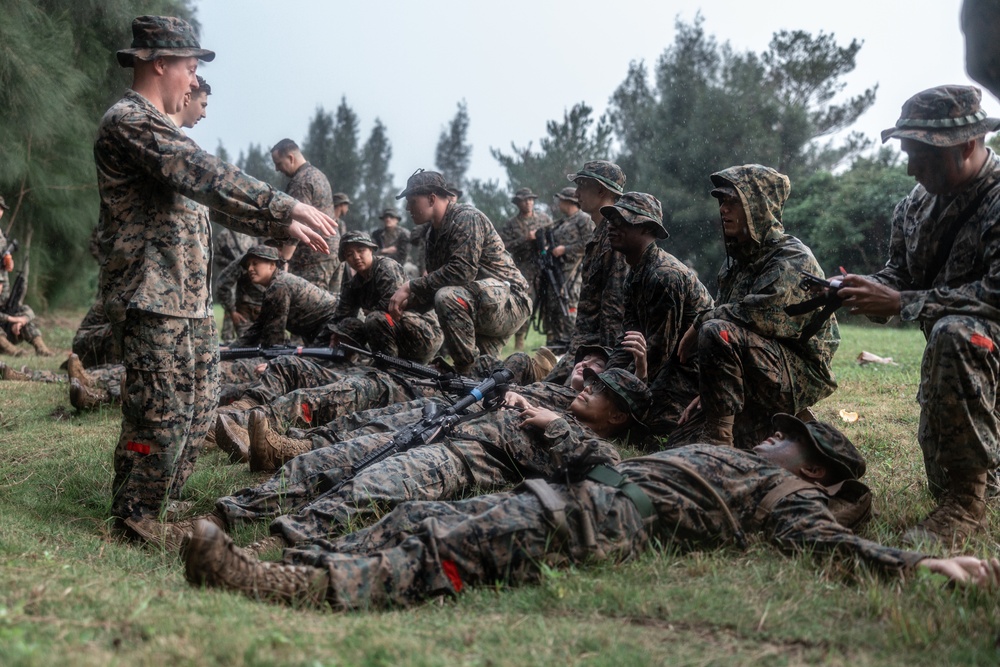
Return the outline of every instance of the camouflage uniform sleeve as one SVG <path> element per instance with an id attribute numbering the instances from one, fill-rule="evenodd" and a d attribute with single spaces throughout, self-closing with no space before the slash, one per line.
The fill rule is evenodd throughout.
<path id="1" fill-rule="evenodd" d="M 622 323 L 624 318 L 625 304 L 624 288 L 628 270 L 623 255 L 614 251 L 610 251 L 603 257 L 605 268 L 604 274 L 607 278 L 601 299 L 600 314 L 601 329 L 599 341 L 615 341 L 622 331 Z"/>
<path id="2" fill-rule="evenodd" d="M 366 310 L 388 311 L 389 301 L 398 288 L 405 283 L 406 279 L 400 264 L 387 256 L 386 258 L 376 258 L 375 262 L 373 279 L 374 283 L 374 292 L 378 297 L 377 302 L 369 305 Z"/>
<path id="3" fill-rule="evenodd" d="M 276 277 L 265 293 L 259 317 L 233 346 L 242 347 L 259 345 L 265 347 L 284 344 L 285 338 L 285 331 L 291 303 L 291 292 L 287 283 Z"/>
<path id="4" fill-rule="evenodd" d="M 395 245 L 397 250 L 394 259 L 402 266 L 407 260 L 411 243 L 409 231 L 400 227 L 398 230 L 398 236 Z"/>
<path id="5" fill-rule="evenodd" d="M 811 551 L 857 557 L 868 563 L 888 572 L 902 573 L 913 568 L 918 562 L 926 557 L 922 554 L 885 546 L 859 537 L 836 521 L 826 506 L 821 490 L 805 490 L 791 494 L 776 504 L 764 528 L 770 535 L 773 542 L 785 549 Z"/>
<path id="6" fill-rule="evenodd" d="M 600 464 L 612 466 L 620 462 L 620 454 L 612 444 L 596 436 L 593 432 L 579 424 L 575 419 L 562 417 L 550 423 L 544 431 L 543 438 L 555 469 L 560 472 L 584 472 Z"/>
<path id="7" fill-rule="evenodd" d="M 240 264 L 240 260 L 238 259 L 231 262 L 220 272 L 214 296 L 226 311 L 232 311 L 236 305 L 236 293 L 237 283 L 241 274 L 244 270 Z"/>
<path id="8" fill-rule="evenodd" d="M 508 221 L 503 227 L 500 235 L 506 249 L 515 259 L 524 257 L 532 251 L 535 242 L 525 238 L 525 234 L 526 230 L 519 223 L 519 218 L 516 216 Z"/>
<path id="9" fill-rule="evenodd" d="M 442 287 L 467 285 L 475 281 L 478 274 L 478 260 L 481 254 L 485 236 L 481 221 L 477 217 L 463 212 L 450 221 L 447 231 L 449 251 L 447 261 L 424 277 L 417 278 L 411 281 L 411 292 L 417 304 L 433 303 L 435 293 Z"/>
<path id="10" fill-rule="evenodd" d="M 343 282 L 337 305 L 332 321 L 337 322 L 345 318 L 352 317 L 357 317 L 361 308 L 361 299 L 359 283 L 361 281 L 357 275 L 348 280 Z"/>

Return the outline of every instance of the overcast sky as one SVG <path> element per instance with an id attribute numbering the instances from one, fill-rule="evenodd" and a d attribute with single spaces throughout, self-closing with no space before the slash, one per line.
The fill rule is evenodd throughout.
<path id="1" fill-rule="evenodd" d="M 207 117 L 190 135 L 211 152 L 221 140 L 233 158 L 252 142 L 269 147 L 286 135 L 301 142 L 318 105 L 333 112 L 343 95 L 360 118 L 360 144 L 366 140 L 376 117 L 386 125 L 393 148 L 392 172 L 398 185 L 417 167 L 433 168 L 436 141 L 463 98 L 467 101 L 470 117 L 469 140 L 474 149 L 468 177 L 507 179 L 488 149 L 537 142 L 545 133 L 545 123 L 582 100 L 602 113 L 613 90 L 624 80 L 630 61 L 643 60 L 651 67 L 673 40 L 675 19 L 691 22 L 700 10 L 706 32 L 740 50 L 764 51 L 774 31 L 785 29 L 833 33 L 843 46 L 855 38 L 865 42 L 844 94 L 857 94 L 877 82 L 877 102 L 853 127 L 873 138 L 896 121 L 902 101 L 917 91 L 943 83 L 972 83 L 965 72 L 959 13 L 961 0 L 772 0 L 768 3 L 716 0 L 700 7 L 689 0 L 502 0 L 494 3 L 463 0 L 324 1 L 320 0 L 199 0 L 197 7 L 204 47 L 217 51 L 217 59 L 199 70 L 213 86 Z M 995 116 L 998 103 L 986 92 L 986 109 Z"/>

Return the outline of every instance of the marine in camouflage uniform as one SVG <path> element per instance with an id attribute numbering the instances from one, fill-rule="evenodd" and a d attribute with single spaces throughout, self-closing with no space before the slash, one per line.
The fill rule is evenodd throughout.
<path id="1" fill-rule="evenodd" d="M 519 188 L 511 200 L 518 210 L 517 214 L 506 221 L 498 231 L 506 249 L 529 286 L 529 295 L 533 303 L 537 298 L 535 286 L 538 276 L 536 236 L 537 230 L 551 225 L 552 221 L 546 214 L 535 211 L 534 207 L 538 196 L 528 188 Z M 515 334 L 515 349 L 524 350 L 524 342 L 531 320 L 527 320 Z"/>
<path id="2" fill-rule="evenodd" d="M 286 330 L 294 335 L 301 336 L 306 345 L 327 345 L 329 341 L 328 325 L 337 309 L 337 299 L 332 294 L 299 276 L 293 275 L 276 266 L 264 293 L 259 316 L 244 333 L 233 343 L 233 347 L 267 347 L 285 344 Z M 246 269 L 252 258 L 258 258 L 277 265 L 280 259 L 276 249 L 269 246 L 254 246 L 240 261 Z"/>
<path id="3" fill-rule="evenodd" d="M 884 142 L 897 137 L 908 156 L 908 171 L 919 183 L 896 207 L 893 214 L 888 263 L 872 277 L 848 276 L 840 293 L 846 306 L 859 313 L 919 323 L 927 341 L 922 363 L 919 389 L 920 419 L 917 433 L 932 494 L 940 504 L 933 514 L 905 536 L 912 540 L 961 541 L 980 528 L 985 512 L 984 498 L 986 473 L 1000 465 L 1000 421 L 997 410 L 997 382 L 1000 372 L 1000 224 L 1000 158 L 984 144 L 984 134 L 1000 129 L 1000 119 L 986 117 L 976 87 L 955 85 L 928 89 L 906 101 L 896 126 L 881 133 Z"/>
<path id="4" fill-rule="evenodd" d="M 697 441 L 751 447 L 768 433 L 770 416 L 780 411 L 796 414 L 832 393 L 837 387 L 830 364 L 841 338 L 835 317 L 828 318 L 819 310 L 793 317 L 785 313 L 784 307 L 805 300 L 798 286 L 803 271 L 822 276 L 822 270 L 809 248 L 796 238 L 785 233 L 781 221 L 781 211 L 791 189 L 788 177 L 762 165 L 743 165 L 712 174 L 713 195 L 719 199 L 727 259 L 719 275 L 719 289 L 714 308 L 701 313 L 685 336 L 692 350 L 696 347 L 700 370 L 700 401 L 705 417 L 704 432 L 692 436 Z M 681 352 L 682 360 L 691 355 Z"/>
<path id="5" fill-rule="evenodd" d="M 322 228 L 329 223 L 320 214 L 245 174 L 200 149 L 168 117 L 163 108 L 175 108 L 195 82 L 192 70 L 183 78 L 175 70 L 215 56 L 199 46 L 190 25 L 176 18 L 142 16 L 133 21 L 133 46 L 117 53 L 120 65 L 135 68 L 133 87 L 107 111 L 100 123 L 94 150 L 100 197 L 100 244 L 106 259 L 100 278 L 100 295 L 125 365 L 122 432 L 115 451 L 112 514 L 140 536 L 138 528 L 157 515 L 168 499 L 177 497 L 187 475 L 189 462 L 212 422 L 217 396 L 217 340 L 208 283 L 211 241 L 207 216 L 194 214 L 191 199 L 230 214 L 233 227 L 255 235 L 302 234 L 300 220 Z M 155 104 L 139 90 L 157 99 Z"/>
<path id="6" fill-rule="evenodd" d="M 559 303 L 559 295 L 553 290 L 547 290 L 545 302 L 541 305 L 542 315 L 548 346 L 567 345 L 571 338 L 576 322 L 577 308 L 582 284 L 581 265 L 587 243 L 593 234 L 595 226 L 591 217 L 580 209 L 575 187 L 566 187 L 556 195 L 560 209 L 565 216 L 555 222 L 551 228 L 552 238 L 554 245 L 553 254 L 560 259 L 562 272 L 564 276 L 568 315 L 564 315 Z"/>
<path id="7" fill-rule="evenodd" d="M 21 356 L 21 351 L 16 348 L 15 344 L 22 341 L 30 342 L 39 356 L 52 356 L 52 352 L 47 347 L 42 339 L 40 330 L 35 323 L 35 314 L 29 306 L 21 304 L 14 313 L 6 313 L 0 312 L 0 353 L 16 356 Z M 8 273 L 13 270 L 14 265 L 12 255 L 8 253 L 0 257 L 0 304 L 4 303 L 8 297 L 12 285 L 8 285 Z M 0 229 L 0 253 L 8 248 L 8 240 Z M 8 207 L 2 197 L 0 197 L 0 218 L 2 218 Z M 13 328 L 16 322 L 21 326 L 16 334 Z"/>
<path id="8" fill-rule="evenodd" d="M 243 263 L 245 252 L 224 269 L 218 279 L 214 292 L 215 299 L 223 308 L 225 315 L 221 337 L 222 341 L 230 341 L 242 336 L 259 316 L 266 288 L 253 282 L 250 278 Z"/>
<path id="9" fill-rule="evenodd" d="M 388 313 L 390 299 L 399 287 L 406 282 L 401 265 L 389 257 L 373 256 L 372 251 L 377 249 L 376 243 L 367 233 L 355 231 L 342 236 L 340 249 L 341 259 L 355 271 L 355 275 L 343 286 L 332 322 L 335 328 L 356 331 L 352 339 L 374 351 L 423 363 L 431 359 L 443 342 L 443 334 L 434 311 L 425 312 L 405 311 L 395 318 Z"/>
<path id="10" fill-rule="evenodd" d="M 234 262 L 238 262 L 249 248 L 262 242 L 254 237 L 231 230 L 219 223 L 226 216 L 218 211 L 212 210 L 209 215 L 212 226 L 213 256 L 212 273 L 212 288 L 213 294 L 217 293 L 218 286 L 225 270 Z M 228 317 L 224 322 L 224 326 L 228 321 Z"/>
<path id="11" fill-rule="evenodd" d="M 618 461 L 617 451 L 603 439 L 624 432 L 648 406 L 648 389 L 627 371 L 615 370 L 598 375 L 588 370 L 588 385 L 561 416 L 546 409 L 548 417 L 544 428 L 533 427 L 541 409 L 527 406 L 520 412 L 505 410 L 485 413 L 455 426 L 442 440 L 408 449 L 368 466 L 351 477 L 345 476 L 356 462 L 393 438 L 393 433 L 366 435 L 340 444 L 311 451 L 292 460 L 264 485 L 218 500 L 216 508 L 230 526 L 241 520 L 257 519 L 292 510 L 272 522 L 270 530 L 292 544 L 324 538 L 360 520 L 372 519 L 382 509 L 410 500 L 425 500 L 455 497 L 470 488 L 491 489 L 516 483 L 527 477 L 552 477 L 564 456 Z M 343 482 L 334 492 L 320 496 L 317 485 L 333 488 Z"/>
<path id="12" fill-rule="evenodd" d="M 270 150 L 275 169 L 290 179 L 284 190 L 298 201 L 310 204 L 336 220 L 335 207 L 332 190 L 328 179 L 320 170 L 306 161 L 296 143 L 289 139 L 283 139 Z M 287 240 L 283 256 L 288 261 L 287 270 L 324 290 L 329 290 L 331 282 L 342 267 L 337 252 L 339 236 L 324 238 L 331 249 L 328 255 L 316 251 L 304 244 L 299 244 L 294 240 Z"/>
<path id="13" fill-rule="evenodd" d="M 472 205 L 452 203 L 443 177 L 437 172 L 420 171 L 409 178 L 406 189 L 396 198 L 407 197 L 407 207 L 417 224 L 431 224 L 434 228 L 428 233 L 426 253 L 428 275 L 406 282 L 394 295 L 389 311 L 398 316 L 405 309 L 425 310 L 433 306 L 444 334 L 445 343 L 458 373 L 467 374 L 479 354 L 499 357 L 506 340 L 529 318 L 532 306 L 526 281 L 516 267 L 489 219 Z"/>
<path id="14" fill-rule="evenodd" d="M 610 358 L 609 367 L 629 368 L 635 365 L 632 349 L 638 343 L 632 340 L 633 332 L 641 333 L 645 341 L 645 373 L 639 374 L 642 379 L 651 378 L 652 406 L 644 421 L 656 435 L 668 435 L 675 429 L 683 411 L 698 394 L 698 360 L 693 358 L 681 364 L 676 352 L 681 339 L 699 314 L 712 308 L 713 301 L 708 291 L 692 271 L 672 255 L 657 246 L 656 240 L 667 239 L 669 235 L 663 226 L 661 204 L 654 196 L 645 193 L 629 192 L 622 195 L 614 206 L 602 207 L 601 212 L 607 223 L 612 247 L 623 255 L 629 268 L 624 287 L 625 309 L 623 325 L 625 333 Z"/>
<path id="15" fill-rule="evenodd" d="M 79 358 L 84 367 L 88 369 L 101 365 L 121 363 L 121 357 L 115 346 L 111 324 L 104 311 L 103 301 L 97 300 L 92 305 L 76 330 L 72 343 L 72 350 Z"/>
<path id="16" fill-rule="evenodd" d="M 380 217 L 384 224 L 383 228 L 375 230 L 371 235 L 378 248 L 378 254 L 393 259 L 401 266 L 405 265 L 411 244 L 411 236 L 408 230 L 398 225 L 402 217 L 396 208 L 385 208 Z"/>

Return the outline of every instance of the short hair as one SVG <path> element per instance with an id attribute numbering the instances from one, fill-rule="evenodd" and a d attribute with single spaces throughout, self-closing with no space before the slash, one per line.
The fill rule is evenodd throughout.
<path id="1" fill-rule="evenodd" d="M 211 94 L 211 87 L 205 79 L 199 75 L 196 75 L 197 80 L 199 85 L 198 89 L 195 94 L 203 92 L 206 96 Z"/>
<path id="2" fill-rule="evenodd" d="M 279 154 L 281 156 L 285 156 L 293 152 L 299 152 L 300 149 L 296 142 L 289 138 L 284 138 L 274 145 L 270 152 Z"/>

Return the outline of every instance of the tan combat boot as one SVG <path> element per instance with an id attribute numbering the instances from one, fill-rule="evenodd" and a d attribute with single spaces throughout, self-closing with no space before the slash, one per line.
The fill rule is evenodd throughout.
<path id="1" fill-rule="evenodd" d="M 922 543 L 940 543 L 946 546 L 958 546 L 982 528 L 986 509 L 985 497 L 987 475 L 985 469 L 949 470 L 948 477 L 948 486 L 940 498 L 938 506 L 922 521 L 904 533 L 903 542 L 912 545 L 918 545 Z"/>
<path id="2" fill-rule="evenodd" d="M 0 379 L 8 381 L 30 381 L 31 379 L 28 375 L 13 368 L 1 362 L 0 363 Z"/>
<path id="3" fill-rule="evenodd" d="M 24 352 L 16 347 L 4 334 L 0 333 L 0 353 L 16 357 L 24 356 Z"/>
<path id="4" fill-rule="evenodd" d="M 320 608 L 325 606 L 330 582 L 328 573 L 325 569 L 260 561 L 235 545 L 226 533 L 213 523 L 206 521 L 197 521 L 184 548 L 185 576 L 190 583 L 241 592 L 251 598 L 302 607 Z"/>
<path id="5" fill-rule="evenodd" d="M 38 356 L 50 357 L 55 356 L 55 352 L 48 348 L 41 336 L 39 335 L 33 338 L 30 342 Z"/>
<path id="6" fill-rule="evenodd" d="M 231 412 L 247 410 L 258 406 L 261 404 L 254 399 L 249 397 L 244 397 L 228 405 L 219 408 L 217 412 Z"/>
<path id="7" fill-rule="evenodd" d="M 71 405 L 79 411 L 91 411 L 96 409 L 103 404 L 111 404 L 113 401 L 109 393 L 105 390 L 94 387 L 90 388 L 84 386 L 75 378 L 70 379 L 70 390 L 69 392 Z"/>
<path id="8" fill-rule="evenodd" d="M 290 438 L 280 434 L 270 428 L 269 422 L 265 414 L 253 410 L 250 414 L 249 431 L 250 438 L 249 451 L 249 469 L 254 472 L 274 472 L 286 462 L 299 455 L 312 450 L 312 444 L 310 440 L 302 440 Z"/>
<path id="9" fill-rule="evenodd" d="M 93 386 L 93 382 L 90 377 L 86 372 L 82 363 L 78 355 L 74 354 L 70 354 L 68 358 L 66 367 L 68 376 L 72 379 L 77 379 L 81 385 L 88 388 Z"/>
<path id="10" fill-rule="evenodd" d="M 706 415 L 702 435 L 701 442 L 723 446 L 734 446 L 734 441 L 733 429 L 735 417 L 732 415 L 710 416 Z"/>
<path id="11" fill-rule="evenodd" d="M 182 521 L 166 522 L 161 522 L 153 518 L 143 517 L 132 517 L 124 520 L 124 524 L 129 532 L 129 536 L 151 546 L 173 552 L 179 552 L 185 539 L 189 537 L 196 522 L 200 521 L 219 529 L 223 528 L 223 519 L 213 514 Z"/>
<path id="12" fill-rule="evenodd" d="M 250 436 L 248 430 L 239 425 L 236 421 L 225 414 L 218 414 L 214 431 L 215 437 L 215 442 L 222 451 L 227 453 L 231 463 L 245 463 L 249 461 L 249 450 Z"/>
<path id="13" fill-rule="evenodd" d="M 534 354 L 532 358 L 532 364 L 534 372 L 535 381 L 543 381 L 551 372 L 557 362 L 557 357 L 548 347 L 540 347 Z"/>

